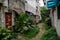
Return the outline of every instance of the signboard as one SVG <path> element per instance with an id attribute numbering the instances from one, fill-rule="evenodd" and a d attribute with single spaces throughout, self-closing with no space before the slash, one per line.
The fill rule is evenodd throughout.
<path id="1" fill-rule="evenodd" d="M 51 0 L 46 2 L 46 6 L 47 8 L 51 8 L 59 5 L 59 1 L 57 0 Z"/>

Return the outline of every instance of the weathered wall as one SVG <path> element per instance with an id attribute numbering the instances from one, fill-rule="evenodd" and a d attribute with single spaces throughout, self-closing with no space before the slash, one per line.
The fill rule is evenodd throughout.
<path id="1" fill-rule="evenodd" d="M 60 19 L 57 18 L 59 16 L 57 16 L 57 7 L 55 7 L 54 11 L 53 11 L 53 8 L 50 13 L 51 15 L 50 15 L 51 16 L 52 26 L 54 26 L 56 28 L 56 30 L 59 37 L 60 37 Z M 53 12 L 52 11 L 53 11 Z"/>
<path id="2" fill-rule="evenodd" d="M 12 0 L 14 1 L 10 0 L 9 7 L 13 10 L 14 10 L 19 13 L 22 12 L 26 11 L 25 10 L 25 5 L 22 1 L 16 0 L 18 1 Z"/>
<path id="3" fill-rule="evenodd" d="M 25 10 L 31 12 L 35 15 L 39 15 L 40 17 L 40 11 L 39 10 L 40 8 L 37 1 L 36 3 L 36 0 L 28 0 L 30 1 L 26 0 L 25 6 Z M 37 9 L 37 13 L 36 11 Z M 36 8 L 37 7 L 39 8 Z"/>

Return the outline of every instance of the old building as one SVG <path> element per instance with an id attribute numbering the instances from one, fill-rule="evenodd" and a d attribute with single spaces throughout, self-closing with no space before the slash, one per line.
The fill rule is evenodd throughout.
<path id="1" fill-rule="evenodd" d="M 50 14 L 52 25 L 53 26 L 55 27 L 57 32 L 58 36 L 60 36 L 60 0 L 47 0 L 46 3 L 47 10 L 48 8 L 50 10 Z"/>
<path id="2" fill-rule="evenodd" d="M 16 14 L 20 14 L 22 12 L 26 12 L 26 14 L 30 15 L 30 16 L 34 21 L 35 23 L 39 23 L 38 22 L 41 18 L 40 11 L 39 0 L 1 0 L 0 3 L 0 23 L 3 25 L 1 26 L 7 28 L 8 26 L 11 27 L 14 25 L 14 19 L 16 15 Z"/>
<path id="3" fill-rule="evenodd" d="M 34 19 L 34 22 L 38 23 L 38 22 L 41 18 L 40 11 L 39 0 L 26 0 L 25 3 L 25 11 L 29 16 L 30 14 L 30 17 Z"/>
<path id="4" fill-rule="evenodd" d="M 1 0 L 0 3 L 0 23 L 3 25 L 1 26 L 7 28 L 8 26 L 11 27 L 14 25 L 14 19 L 15 15 L 20 13 L 21 12 L 25 12 L 24 9 L 25 11 L 24 6 L 24 1 L 20 0 Z"/>

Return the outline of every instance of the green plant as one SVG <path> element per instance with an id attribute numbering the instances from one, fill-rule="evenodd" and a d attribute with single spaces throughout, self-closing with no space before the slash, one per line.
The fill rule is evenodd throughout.
<path id="1" fill-rule="evenodd" d="M 21 14 L 17 17 L 15 17 L 15 25 L 13 27 L 14 32 L 16 33 L 20 33 L 27 37 L 28 35 L 28 37 L 32 37 L 36 35 L 38 33 L 39 29 L 40 28 L 36 27 L 36 24 L 35 26 L 32 19 L 31 21 L 31 18 L 27 15 L 23 13 L 19 13 Z"/>
<path id="2" fill-rule="evenodd" d="M 39 31 L 39 28 L 37 27 L 30 27 L 29 30 L 25 31 L 24 32 L 24 36 L 30 38 L 31 38 L 37 35 Z M 27 33 L 26 34 L 26 32 L 27 32 Z"/>
<path id="3" fill-rule="evenodd" d="M 50 18 L 46 18 L 45 23 L 46 25 L 51 26 L 52 26 L 51 23 L 51 19 Z"/>
<path id="4" fill-rule="evenodd" d="M 48 24 L 43 23 L 43 25 L 42 25 L 45 30 L 48 30 L 52 27 L 47 25 Z"/>
<path id="5" fill-rule="evenodd" d="M 40 11 L 41 12 L 42 20 L 39 21 L 45 23 L 49 26 L 51 26 L 51 20 L 49 14 L 50 16 L 50 11 L 48 10 L 44 7 L 42 7 Z"/>
<path id="6" fill-rule="evenodd" d="M 5 29 L 1 27 L 0 28 L 0 40 L 17 40 L 17 35 L 13 32 L 11 30 Z"/>
<path id="7" fill-rule="evenodd" d="M 27 28 L 33 24 L 33 22 L 26 14 L 22 13 L 19 13 L 21 14 L 17 17 L 15 17 L 15 26 L 14 24 L 13 28 L 15 32 L 19 32 L 21 33 L 25 30 L 26 29 L 24 28 L 29 29 Z"/>
<path id="8" fill-rule="evenodd" d="M 51 28 L 45 32 L 42 37 L 41 40 L 60 40 L 57 35 L 55 28 Z"/>

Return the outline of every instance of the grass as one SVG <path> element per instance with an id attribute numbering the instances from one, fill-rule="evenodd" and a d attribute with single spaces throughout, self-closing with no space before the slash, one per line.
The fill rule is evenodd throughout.
<path id="1" fill-rule="evenodd" d="M 52 27 L 53 28 L 51 28 L 44 33 L 41 39 L 42 40 L 60 40 L 58 37 L 56 30 L 56 29 Z"/>
<path id="2" fill-rule="evenodd" d="M 51 28 L 51 27 L 44 23 L 42 24 L 44 25 L 42 25 L 45 30 L 47 30 Z"/>
<path id="3" fill-rule="evenodd" d="M 34 28 L 30 28 L 29 30 L 24 33 L 24 35 L 26 38 L 27 39 L 35 37 L 38 33 L 39 32 L 39 28 L 37 27 L 32 27 Z"/>

